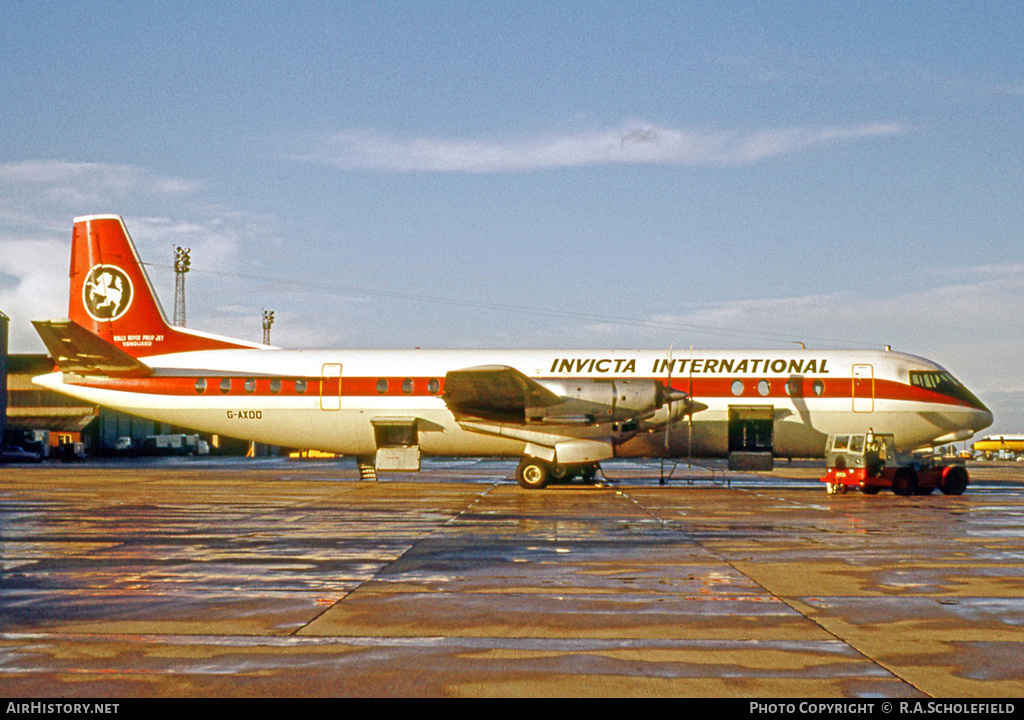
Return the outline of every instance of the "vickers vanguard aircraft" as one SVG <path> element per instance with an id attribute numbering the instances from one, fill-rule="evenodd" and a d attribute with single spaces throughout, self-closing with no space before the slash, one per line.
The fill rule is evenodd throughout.
<path id="1" fill-rule="evenodd" d="M 410 470 L 418 468 L 421 455 L 522 457 L 516 475 L 521 486 L 534 489 L 572 476 L 593 477 L 601 461 L 613 457 L 727 457 L 738 466 L 771 466 L 771 457 L 822 457 L 829 433 L 892 433 L 899 448 L 911 449 L 964 440 L 992 423 L 992 414 L 980 400 L 943 368 L 924 358 L 888 351 L 744 350 L 286 350 L 170 326 L 120 216 L 98 215 L 74 219 L 68 319 L 34 322 L 58 369 L 35 379 L 36 384 L 82 400 L 183 427 L 280 446 L 320 450 L 355 456 L 363 469 Z"/>

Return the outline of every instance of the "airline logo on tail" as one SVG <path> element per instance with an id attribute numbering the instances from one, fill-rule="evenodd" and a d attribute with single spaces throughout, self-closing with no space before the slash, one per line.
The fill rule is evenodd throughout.
<path id="1" fill-rule="evenodd" d="M 117 320 L 125 314 L 131 305 L 133 297 L 133 289 L 129 277 L 121 268 L 111 265 L 96 265 L 90 271 L 83 286 L 83 302 L 87 313 L 95 320 Z"/>
<path id="2" fill-rule="evenodd" d="M 263 347 L 258 344 L 169 326 L 151 284 L 120 216 L 112 215 L 92 215 L 75 218 L 72 240 L 68 318 L 85 332 L 96 336 L 133 357 L 203 350 Z M 73 341 L 82 349 L 79 365 L 83 368 L 89 366 L 88 354 L 97 352 L 97 347 L 79 335 L 67 336 L 68 330 L 63 325 L 52 328 L 50 334 L 56 342 Z M 140 371 L 135 365 L 102 354 L 108 367 L 119 373 Z"/>

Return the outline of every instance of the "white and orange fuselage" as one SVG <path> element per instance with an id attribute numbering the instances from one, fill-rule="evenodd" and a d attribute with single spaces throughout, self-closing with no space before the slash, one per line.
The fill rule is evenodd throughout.
<path id="1" fill-rule="evenodd" d="M 892 432 L 899 447 L 914 448 L 965 439 L 992 423 L 991 412 L 946 370 L 927 359 L 889 351 L 781 350 L 375 350 L 283 350 L 173 327 L 167 323 L 120 217 L 92 216 L 75 219 L 69 320 L 37 324 L 60 370 L 35 379 L 37 384 L 83 400 L 174 425 L 281 446 L 371 457 L 381 446 L 379 427 L 407 423 L 414 428 L 412 440 L 423 454 L 445 456 L 518 456 L 533 454 L 590 459 L 604 457 L 723 456 L 748 442 L 743 417 L 760 418 L 772 454 L 781 457 L 821 457 L 830 432 Z"/>
<path id="2" fill-rule="evenodd" d="M 445 376 L 454 369 L 498 364 L 512 366 L 542 383 L 645 378 L 668 382 L 665 351 L 467 350 L 304 350 L 234 349 L 202 351 L 139 358 L 156 370 L 152 376 L 136 378 L 65 377 L 60 372 L 37 379 L 39 383 L 87 401 L 175 425 L 283 446 L 309 448 L 354 455 L 372 455 L 376 449 L 372 419 L 403 417 L 417 418 L 421 451 L 434 455 L 522 455 L 524 443 L 463 429 L 443 400 Z M 943 369 L 928 360 L 894 352 L 701 350 L 676 363 L 671 385 L 708 406 L 693 416 L 691 429 L 685 419 L 671 426 L 667 450 L 662 432 L 641 433 L 615 447 L 619 457 L 726 456 L 730 407 L 771 407 L 774 420 L 773 453 L 781 457 L 818 457 L 823 453 L 825 437 L 834 432 L 891 431 L 900 447 L 921 447 L 968 438 L 990 422 L 990 414 L 980 403 L 911 384 L 910 373 L 944 373 Z"/>

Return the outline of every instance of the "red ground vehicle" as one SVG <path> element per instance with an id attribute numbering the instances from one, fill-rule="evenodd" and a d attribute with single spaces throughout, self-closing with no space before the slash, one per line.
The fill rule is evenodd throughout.
<path id="1" fill-rule="evenodd" d="M 826 450 L 826 475 L 820 479 L 827 484 L 828 493 L 843 493 L 851 486 L 859 488 L 864 494 L 874 494 L 885 488 L 891 488 L 895 495 L 927 495 L 937 488 L 946 495 L 962 495 L 969 483 L 969 475 L 963 464 L 939 462 L 930 456 L 912 455 L 896 451 L 892 434 L 877 434 L 870 431 L 865 434 L 830 434 Z"/>

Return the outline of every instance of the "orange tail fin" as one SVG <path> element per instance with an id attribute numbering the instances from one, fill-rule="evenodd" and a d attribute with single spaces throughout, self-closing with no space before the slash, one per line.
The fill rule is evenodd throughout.
<path id="1" fill-rule="evenodd" d="M 257 344 L 177 328 L 168 323 L 120 215 L 96 215 L 76 218 L 74 224 L 70 278 L 69 318 L 133 357 L 140 357 L 200 350 L 263 347 Z"/>

